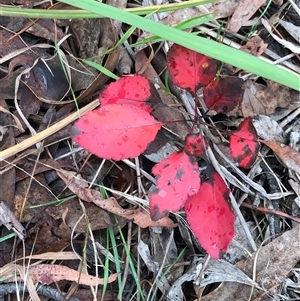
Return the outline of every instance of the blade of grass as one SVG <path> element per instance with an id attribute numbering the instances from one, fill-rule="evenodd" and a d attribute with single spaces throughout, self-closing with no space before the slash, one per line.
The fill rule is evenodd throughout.
<path id="1" fill-rule="evenodd" d="M 118 274 L 117 280 L 118 282 L 118 290 L 119 288 L 118 295 L 118 300 L 122 300 L 123 295 L 122 280 L 121 267 L 118 253 L 117 246 L 114 233 L 112 227 L 108 227 L 109 234 L 112 247 L 115 261 L 115 265 L 116 271 Z"/>
<path id="2" fill-rule="evenodd" d="M 74 10 L 61 10 L 53 9 L 49 10 L 41 9 L 28 9 L 16 7 L 0 7 L 0 16 L 22 17 L 31 18 L 61 19 L 72 19 L 95 18 L 101 18 L 106 17 L 90 11 Z M 158 13 L 177 10 L 204 4 L 219 1 L 217 0 L 191 0 L 178 3 L 166 4 L 132 8 L 124 9 L 127 11 L 137 15 L 145 15 L 154 13 Z"/>
<path id="3" fill-rule="evenodd" d="M 170 273 L 173 267 L 183 256 L 185 252 L 186 248 L 184 248 L 178 255 L 176 259 L 166 270 L 162 275 L 160 278 L 165 277 Z M 156 295 L 158 288 L 157 286 L 156 286 L 153 292 L 152 296 L 151 301 L 154 301 L 154 299 Z"/>
<path id="4" fill-rule="evenodd" d="M 261 59 L 248 54 L 217 42 L 201 37 L 195 36 L 186 32 L 149 20 L 133 14 L 105 4 L 91 0 L 62 0 L 61 2 L 68 4 L 103 15 L 109 18 L 117 20 L 137 27 L 168 40 L 221 61 L 274 81 L 294 89 L 300 91 L 300 77 L 293 73 L 271 64 Z"/>
<path id="5" fill-rule="evenodd" d="M 16 236 L 16 233 L 12 233 L 5 235 L 5 236 L 0 238 L 0 243 L 5 241 L 11 238 Z M 1 278 L 0 281 L 1 283 Z"/>
<path id="6" fill-rule="evenodd" d="M 135 281 L 137 288 L 138 291 L 142 300 L 145 301 L 145 300 L 142 288 L 140 284 L 138 275 L 130 253 L 126 243 L 126 241 L 122 231 L 122 229 L 119 225 L 118 228 L 118 229 L 122 243 L 124 247 L 125 252 L 128 260 L 132 275 Z M 118 223 L 118 220 L 116 216 L 115 217 L 116 223 Z"/>
<path id="7" fill-rule="evenodd" d="M 90 66 L 96 69 L 107 76 L 113 79 L 118 80 L 119 78 L 118 76 L 113 73 L 112 72 L 101 65 L 92 61 L 88 60 L 84 60 L 85 63 Z"/>
<path id="8" fill-rule="evenodd" d="M 102 291 L 101 297 L 101 301 L 105 300 L 104 299 L 107 288 L 108 283 L 109 271 L 109 258 L 107 255 L 105 258 L 104 268 L 103 266 L 104 272 L 104 278 L 103 276 L 104 281 Z M 107 227 L 106 232 L 106 249 L 108 252 L 109 248 L 109 230 Z"/>
<path id="9" fill-rule="evenodd" d="M 215 20 L 215 18 L 205 15 L 200 15 L 202 16 L 197 16 L 179 23 L 175 26 L 173 27 L 177 29 L 183 30 L 204 24 L 213 20 Z M 148 37 L 136 43 L 130 45 L 130 47 L 137 47 L 137 46 L 149 43 L 154 43 L 164 41 L 165 39 L 158 36 L 150 36 L 152 37 Z M 195 34 L 197 33 L 192 33 Z"/>

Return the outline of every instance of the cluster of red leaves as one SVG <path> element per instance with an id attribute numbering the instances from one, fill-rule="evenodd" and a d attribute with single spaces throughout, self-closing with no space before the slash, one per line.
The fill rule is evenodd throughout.
<path id="1" fill-rule="evenodd" d="M 216 78 L 217 72 L 221 65 L 222 64 L 218 61 L 191 50 L 175 44 L 170 49 L 167 56 L 168 69 L 173 82 L 180 87 L 189 91 L 195 96 L 198 89 L 204 86 L 203 94 L 203 98 L 206 105 L 210 110 L 214 110 L 218 113 L 226 113 L 234 109 L 240 101 L 242 94 L 242 88 L 243 80 L 237 77 Z"/>
<path id="2" fill-rule="evenodd" d="M 171 211 L 176 212 L 183 208 L 186 212 L 188 222 L 193 232 L 205 250 L 214 258 L 220 258 L 226 250 L 234 235 L 234 225 L 235 217 L 228 202 L 230 191 L 220 175 L 214 169 L 208 161 L 206 171 L 200 174 L 198 163 L 198 157 L 206 158 L 205 153 L 208 143 L 197 133 L 190 133 L 185 140 L 185 144 L 182 150 L 172 154 L 167 158 L 154 166 L 152 170 L 157 182 L 155 190 L 150 194 L 151 219 L 156 220 L 161 219 Z M 77 121 L 72 130 L 73 140 L 92 153 L 102 158 L 118 160 L 137 156 L 143 153 L 150 142 L 154 140 L 163 123 L 155 120 L 152 114 L 151 102 L 153 85 L 141 75 L 134 75 L 121 78 L 108 86 L 100 95 L 101 107 L 86 114 Z M 230 111 L 236 106 L 241 96 L 242 80 L 237 78 L 227 78 L 215 79 L 220 63 L 210 58 L 177 45 L 172 45 L 167 57 L 169 73 L 173 81 L 180 87 L 188 90 L 195 95 L 198 88 L 204 86 L 204 100 L 208 108 L 223 113 Z M 237 160 L 241 167 L 249 168 L 256 156 L 258 149 L 257 136 L 249 118 L 241 124 L 238 131 L 231 135 L 230 146 L 233 158 Z"/>

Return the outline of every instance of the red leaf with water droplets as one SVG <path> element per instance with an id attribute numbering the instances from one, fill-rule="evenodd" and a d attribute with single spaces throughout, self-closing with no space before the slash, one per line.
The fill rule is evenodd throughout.
<path id="1" fill-rule="evenodd" d="M 99 102 L 100 100 L 102 106 L 108 104 L 130 104 L 139 106 L 145 108 L 150 113 L 153 109 L 145 103 L 151 98 L 151 84 L 148 79 L 138 74 L 133 75 L 125 76 L 114 82 L 113 82 L 106 87 L 101 93 L 99 97 Z"/>
<path id="2" fill-rule="evenodd" d="M 190 157 L 184 152 L 178 152 L 172 154 L 167 158 L 153 167 L 152 172 L 156 177 L 157 182 L 155 191 L 151 193 L 150 200 L 151 218 L 154 220 L 158 220 L 167 215 L 169 211 L 176 212 L 183 207 L 188 197 L 198 192 L 200 184 L 199 169 L 197 162 L 194 158 Z"/>
<path id="3" fill-rule="evenodd" d="M 150 142 L 154 140 L 157 133 L 163 124 L 154 119 L 145 108 L 128 104 L 108 104 L 93 111 L 87 113 L 75 123 L 71 131 L 74 141 L 92 153 L 102 158 L 109 159 L 119 160 L 127 158 L 135 157 L 144 152 Z"/>
<path id="4" fill-rule="evenodd" d="M 241 123 L 237 131 L 230 136 L 230 149 L 232 158 L 238 163 L 240 167 L 246 168 L 250 168 L 253 164 L 257 156 L 259 150 L 259 146 L 258 137 L 255 129 L 253 125 L 250 116 Z"/>
<path id="5" fill-rule="evenodd" d="M 212 258 L 217 259 L 221 258 L 226 251 L 229 244 L 234 236 L 234 226 L 235 216 L 228 202 L 229 194 L 230 192 L 220 175 L 209 165 L 206 170 L 201 176 L 201 185 L 198 193 L 188 198 L 185 204 L 185 208 L 187 219 L 192 231 L 202 246 Z"/>
<path id="6" fill-rule="evenodd" d="M 237 105 L 240 101 L 242 96 L 242 88 L 243 80 L 236 77 L 232 78 L 228 77 L 229 78 L 221 78 L 213 81 L 208 85 L 204 89 L 203 94 L 203 98 L 206 105 L 210 110 L 214 110 L 218 113 L 226 113 L 232 111 Z"/>
<path id="7" fill-rule="evenodd" d="M 177 44 L 173 44 L 169 51 L 167 55 L 167 64 L 170 76 L 174 83 L 180 87 L 189 90 L 194 96 L 200 87 L 204 86 L 210 83 L 215 77 L 220 65 L 220 62 L 209 57 L 186 48 Z"/>
<path id="8" fill-rule="evenodd" d="M 203 139 L 202 135 L 199 132 L 198 134 L 194 133 L 190 133 L 186 136 L 185 140 L 184 151 L 190 156 L 199 156 L 205 159 L 206 159 L 205 154 L 205 150 L 207 149 L 208 145 L 208 143 L 206 139 Z"/>

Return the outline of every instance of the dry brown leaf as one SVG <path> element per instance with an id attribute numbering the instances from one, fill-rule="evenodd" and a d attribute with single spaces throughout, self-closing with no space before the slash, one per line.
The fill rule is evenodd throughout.
<path id="1" fill-rule="evenodd" d="M 91 286 L 89 285 L 95 286 L 104 284 L 104 279 L 95 277 L 90 275 L 81 273 L 75 270 L 69 268 L 65 266 L 53 264 L 41 264 L 34 266 L 29 267 L 29 275 L 34 283 L 39 282 L 39 283 L 47 285 L 57 281 L 63 280 L 74 281 L 80 284 Z M 107 282 L 108 283 L 115 281 L 117 277 L 117 272 L 108 277 Z M 16 280 L 15 276 L 7 280 L 7 282 L 17 281 Z M 6 274 L 2 276 L 7 276 Z"/>
<path id="2" fill-rule="evenodd" d="M 273 150 L 274 152 L 284 165 L 288 168 L 296 172 L 300 175 L 300 153 L 294 149 L 288 146 L 278 142 L 272 141 L 258 140 L 263 143 Z"/>
<path id="3" fill-rule="evenodd" d="M 245 87 L 243 96 L 242 101 L 239 106 L 228 114 L 230 116 L 242 116 L 246 117 L 253 116 L 257 114 L 262 115 L 269 115 L 273 114 L 278 107 L 283 108 L 288 107 L 291 101 L 295 98 L 293 95 L 292 90 L 277 83 L 271 81 L 267 81 L 267 87 L 257 83 L 253 83 L 251 80 L 245 81 L 244 87 Z"/>
<path id="4" fill-rule="evenodd" d="M 74 193 L 82 200 L 88 202 L 92 202 L 101 208 L 126 219 L 132 221 L 138 225 L 143 228 L 158 226 L 171 227 L 176 227 L 177 225 L 170 219 L 166 217 L 157 221 L 152 221 L 149 212 L 142 208 L 132 209 L 125 209 L 120 206 L 116 199 L 112 197 L 107 199 L 104 199 L 99 191 L 92 189 L 86 188 L 87 182 L 82 179 L 78 180 L 79 176 L 76 173 L 68 171 L 62 171 L 57 173 L 61 179 L 65 182 L 69 189 Z M 76 179 L 77 184 L 73 181 Z M 78 185 L 79 182 L 82 185 Z"/>
<path id="5" fill-rule="evenodd" d="M 262 247 L 248 259 L 238 262 L 236 266 L 252 279 L 254 270 L 255 275 L 255 279 L 259 286 L 267 290 L 273 289 L 283 281 L 300 259 L 300 226 L 288 231 L 265 246 Z M 218 301 L 247 300 L 256 301 L 266 295 L 265 291 L 254 288 L 252 296 L 250 299 L 252 287 L 250 286 L 232 282 L 223 282 L 217 289 L 201 298 L 201 301 Z"/>
<path id="6" fill-rule="evenodd" d="M 239 0 L 222 0 L 215 3 L 206 4 L 205 6 L 209 8 L 209 10 L 212 10 L 213 14 L 214 15 L 218 17 L 216 18 L 223 18 L 231 16 L 234 12 L 237 6 L 238 6 Z"/>
<path id="7" fill-rule="evenodd" d="M 241 48 L 240 46 L 240 50 L 255 56 L 260 56 L 266 49 L 268 45 L 269 44 L 264 43 L 264 41 L 258 36 L 254 36 L 244 45 Z"/>
<path id="8" fill-rule="evenodd" d="M 275 109 L 279 107 L 281 108 L 285 108 L 289 105 L 290 101 L 290 89 L 278 83 L 271 81 L 267 81 L 267 88 L 263 90 L 258 91 L 255 96 L 263 105 L 265 109 L 266 113 L 266 115 L 269 115 L 275 113 Z"/>
<path id="9" fill-rule="evenodd" d="M 229 24 L 228 29 L 234 32 L 238 32 L 238 31 L 253 15 L 266 1 L 267 0 L 241 0 L 232 16 L 232 17 L 228 24 Z"/>

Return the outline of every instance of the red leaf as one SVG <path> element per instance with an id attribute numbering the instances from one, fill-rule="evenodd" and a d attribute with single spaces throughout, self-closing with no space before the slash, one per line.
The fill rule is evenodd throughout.
<path id="1" fill-rule="evenodd" d="M 193 133 L 191 133 L 187 135 L 185 139 L 184 151 L 190 156 L 199 156 L 204 157 L 205 151 L 205 150 L 208 146 L 208 144 L 207 140 L 203 139 L 200 133 L 199 134 Z"/>
<path id="2" fill-rule="evenodd" d="M 250 116 L 241 123 L 237 131 L 230 136 L 230 149 L 232 158 L 236 160 L 241 168 L 250 168 L 253 164 L 257 156 L 259 149 L 258 137 L 255 129 L 251 121 Z"/>
<path id="3" fill-rule="evenodd" d="M 169 51 L 167 55 L 167 63 L 170 76 L 175 84 L 182 88 L 190 91 L 194 96 L 197 90 L 202 86 L 209 84 L 214 78 L 220 65 L 220 62 L 189 49 L 176 44 L 173 44 Z"/>
<path id="4" fill-rule="evenodd" d="M 72 129 L 73 140 L 92 153 L 102 158 L 118 160 L 137 156 L 144 152 L 148 144 L 153 141 L 158 131 L 163 124 L 157 121 L 143 108 L 129 104 L 108 104 L 86 114 L 76 122 Z"/>
<path id="5" fill-rule="evenodd" d="M 233 110 L 237 105 L 241 99 L 242 93 L 242 88 L 243 80 L 237 77 L 233 78 L 221 78 L 213 81 L 208 85 L 204 89 L 203 94 L 203 98 L 207 107 L 211 110 L 213 110 L 219 113 L 226 113 Z"/>
<path id="6" fill-rule="evenodd" d="M 185 204 L 185 209 L 187 217 L 187 220 L 193 232 L 201 245 L 213 259 L 220 259 L 225 252 L 234 235 L 234 226 L 235 216 L 228 203 L 229 192 L 230 192 L 220 175 L 210 166 L 206 170 L 205 179 L 202 178 L 201 186 L 198 193 L 188 198 Z"/>
<path id="7" fill-rule="evenodd" d="M 151 107 L 146 104 L 146 102 L 151 96 L 151 90 L 150 83 L 148 79 L 138 74 L 134 74 L 136 75 L 125 76 L 116 81 L 108 85 L 102 92 L 99 97 L 102 106 L 108 104 L 128 104 L 137 105 L 149 109 L 149 113 L 152 111 Z"/>
<path id="8" fill-rule="evenodd" d="M 200 185 L 199 168 L 196 160 L 190 157 L 184 152 L 178 152 L 172 154 L 167 158 L 153 167 L 152 172 L 156 177 L 157 182 L 155 191 L 150 196 L 151 218 L 155 221 L 160 219 L 167 215 L 169 211 L 176 212 L 182 208 L 187 200 L 188 196 L 195 194 L 198 190 Z"/>

